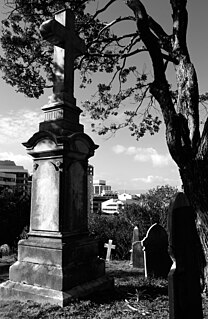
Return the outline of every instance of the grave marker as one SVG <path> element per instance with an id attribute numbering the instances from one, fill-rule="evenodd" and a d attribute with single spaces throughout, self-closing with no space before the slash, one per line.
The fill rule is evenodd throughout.
<path id="1" fill-rule="evenodd" d="M 136 268 L 143 273 L 145 271 L 144 266 L 144 253 L 142 243 L 143 242 L 139 241 L 139 231 L 137 226 L 135 226 L 133 230 L 132 243 L 132 247 L 130 251 L 131 254 L 130 259 L 130 265 L 134 268 Z"/>
<path id="2" fill-rule="evenodd" d="M 146 236 L 142 241 L 143 247 L 144 245 L 145 260 L 145 264 L 146 272 L 147 276 L 162 277 L 167 278 L 171 265 L 171 260 L 168 253 L 168 236 L 164 228 L 163 227 L 156 223 L 151 226 L 147 232 Z"/>
<path id="3" fill-rule="evenodd" d="M 53 45 L 54 45 L 54 77 L 53 94 L 50 100 L 50 104 L 71 104 L 75 105 L 76 101 L 74 97 L 74 62 L 75 58 L 85 53 L 85 45 L 83 40 L 76 35 L 75 30 L 75 21 L 73 12 L 70 10 L 63 10 L 56 13 L 55 18 L 50 20 L 46 21 L 41 25 L 40 30 L 42 37 Z"/>
<path id="4" fill-rule="evenodd" d="M 73 94 L 74 80 L 74 73 L 73 69 L 75 56 L 83 54 L 85 44 L 75 35 L 74 26 L 74 16 L 71 10 L 67 9 L 59 12 L 55 15 L 55 19 L 48 21 L 42 25 L 41 30 L 43 37 L 55 45 L 54 52 L 54 63 L 55 75 L 53 95 L 48 104 L 43 109 L 45 116 L 44 122 L 40 123 L 39 130 L 24 145 L 34 160 L 32 186 L 31 213 L 30 228 L 27 240 L 21 240 L 18 244 L 18 261 L 10 267 L 9 276 L 9 281 L 0 284 L 0 294 L 2 299 L 13 299 L 26 300 L 31 299 L 37 302 L 56 304 L 63 306 L 69 303 L 70 299 L 88 295 L 97 290 L 113 288 L 113 280 L 105 276 L 105 262 L 98 258 L 98 242 L 89 237 L 88 228 L 88 186 L 87 179 L 88 159 L 93 156 L 97 147 L 89 136 L 83 133 L 83 127 L 79 122 L 80 109 L 76 106 Z"/>
<path id="5" fill-rule="evenodd" d="M 132 264 L 133 268 L 137 268 L 143 273 L 145 273 L 144 253 L 143 246 L 141 241 L 137 241 L 132 244 Z"/>
<path id="6" fill-rule="evenodd" d="M 173 263 L 170 271 L 168 277 L 169 307 L 169 319 L 175 319 L 194 318 L 201 319 L 203 318 L 201 297 L 200 276 L 203 272 L 203 268 L 205 267 L 206 263 L 198 234 L 196 229 L 195 220 L 196 216 L 184 193 L 178 193 L 175 198 L 169 209 L 168 219 L 169 237 L 169 250 Z"/>
<path id="7" fill-rule="evenodd" d="M 112 244 L 112 240 L 110 238 L 107 244 L 106 242 L 104 245 L 105 248 L 107 248 L 106 259 L 106 261 L 110 261 L 111 255 L 111 250 L 116 248 L 116 246 Z"/>
<path id="8" fill-rule="evenodd" d="M 133 265 L 133 246 L 134 242 L 139 241 L 139 231 L 137 226 L 135 226 L 133 230 L 132 243 L 132 247 L 130 251 L 130 265 Z"/>

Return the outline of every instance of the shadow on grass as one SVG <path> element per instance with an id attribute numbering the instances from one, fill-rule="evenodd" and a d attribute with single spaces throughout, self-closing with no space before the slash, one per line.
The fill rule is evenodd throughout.
<path id="1" fill-rule="evenodd" d="M 132 298 L 136 298 L 140 300 L 145 300 L 152 301 L 162 296 L 168 296 L 168 284 L 167 280 L 161 279 L 150 278 L 146 278 L 136 275 L 130 274 L 124 271 L 119 271 L 116 276 L 114 273 L 115 285 L 114 290 L 101 292 L 96 292 L 98 293 L 90 295 L 87 299 L 92 301 L 96 303 L 110 303 L 127 299 Z"/>
<path id="2" fill-rule="evenodd" d="M 72 300 L 67 307 L 62 308 L 58 306 L 46 304 L 42 305 L 31 301 L 25 303 L 17 301 L 4 302 L 0 300 L 0 318 L 3 319 L 50 319 L 63 318 L 72 319 L 76 318 L 78 319 L 87 318 L 91 319 L 100 318 L 137 318 L 135 319 L 143 318 L 143 312 L 148 311 L 149 313 L 148 318 L 167 319 L 168 313 L 168 298 L 167 281 L 165 280 L 150 278 L 145 278 L 139 274 L 137 270 L 130 268 L 129 266 L 122 263 L 114 264 L 110 264 L 106 272 L 109 277 L 114 277 L 115 283 L 115 287 L 113 290 L 101 292 L 97 292 L 85 298 Z M 135 312 L 133 312 L 129 309 L 125 300 L 128 300 L 129 303 L 139 309 Z"/>

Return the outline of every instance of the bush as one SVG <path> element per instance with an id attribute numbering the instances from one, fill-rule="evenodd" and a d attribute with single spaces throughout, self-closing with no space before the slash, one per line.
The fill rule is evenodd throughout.
<path id="1" fill-rule="evenodd" d="M 145 236 L 150 226 L 157 222 L 167 230 L 167 218 L 168 208 L 171 200 L 178 191 L 176 188 L 166 185 L 148 191 L 146 194 L 141 195 L 136 203 L 128 205 L 125 205 L 124 209 L 116 216 L 112 216 L 98 215 L 93 213 L 89 214 L 89 220 L 88 224 L 90 235 L 99 240 L 100 252 L 100 257 L 106 258 L 106 248 L 104 248 L 104 244 L 108 242 L 111 238 L 116 246 L 116 250 L 112 252 L 114 258 L 122 260 L 129 259 L 130 255 L 129 251 L 131 248 L 133 232 L 134 227 L 137 226 L 139 230 L 139 239 L 142 240 Z"/>
<path id="2" fill-rule="evenodd" d="M 17 243 L 20 239 L 20 235 L 24 229 L 25 226 L 29 226 L 30 218 L 30 196 L 11 192 L 6 190 L 0 194 L 0 208 L 1 206 L 0 215 L 0 244 L 8 244 L 12 248 L 17 248 Z"/>
<path id="3" fill-rule="evenodd" d="M 90 235 L 99 240 L 99 253 L 100 257 L 105 258 L 106 254 L 106 248 L 104 248 L 104 244 L 108 242 L 109 239 L 112 239 L 114 244 L 116 245 L 116 249 L 112 251 L 113 257 L 116 259 L 124 260 L 129 258 L 129 252 L 131 248 L 131 244 L 133 227 L 125 217 L 123 214 L 115 216 L 109 216 L 99 215 L 92 213 L 89 217 L 89 222 L 88 224 Z"/>

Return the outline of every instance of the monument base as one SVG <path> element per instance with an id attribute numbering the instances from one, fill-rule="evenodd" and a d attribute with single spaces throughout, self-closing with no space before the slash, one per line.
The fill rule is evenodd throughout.
<path id="1" fill-rule="evenodd" d="M 98 242 L 85 235 L 79 237 L 75 236 L 51 238 L 40 236 L 30 234 L 28 239 L 19 241 L 18 246 L 18 260 L 9 268 L 9 280 L 0 285 L 0 293 L 1 299 L 12 300 L 26 301 L 30 299 L 36 302 L 56 304 L 63 306 L 67 305 L 71 299 L 84 297 L 98 291 L 113 289 L 114 285 L 114 280 L 105 275 L 105 260 L 98 258 Z"/>
<path id="2" fill-rule="evenodd" d="M 48 288 L 44 288 L 39 286 L 29 285 L 24 283 L 14 282 L 9 280 L 1 284 L 0 285 L 0 291 L 1 299 L 6 300 L 17 300 L 22 301 L 33 300 L 34 302 L 55 304 L 63 307 L 67 305 L 71 301 L 76 298 L 81 298 L 90 295 L 95 292 L 113 289 L 114 285 L 114 279 L 104 276 L 99 278 L 74 287 L 68 291 L 61 291 L 55 290 Z"/>

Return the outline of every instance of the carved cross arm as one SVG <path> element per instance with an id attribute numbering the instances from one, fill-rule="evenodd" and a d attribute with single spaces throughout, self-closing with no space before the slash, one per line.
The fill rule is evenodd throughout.
<path id="1" fill-rule="evenodd" d="M 72 45 L 74 49 L 74 53 L 75 57 L 83 55 L 86 51 L 86 49 L 84 41 L 76 35 L 73 31 L 68 29 L 60 23 L 54 19 L 50 19 L 42 23 L 40 27 L 40 32 L 42 37 L 53 45 L 61 48 L 66 49 L 66 43 L 68 42 Z"/>

